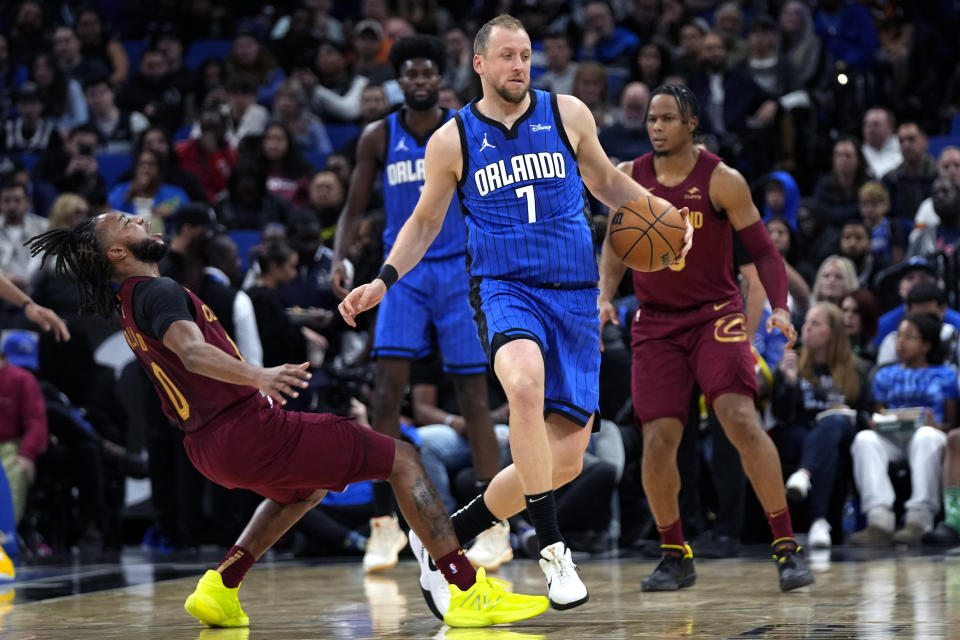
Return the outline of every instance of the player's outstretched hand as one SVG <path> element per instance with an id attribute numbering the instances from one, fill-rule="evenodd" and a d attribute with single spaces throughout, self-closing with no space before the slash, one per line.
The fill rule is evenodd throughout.
<path id="1" fill-rule="evenodd" d="M 282 405 L 286 404 L 287 400 L 284 396 L 295 398 L 299 396 L 299 390 L 308 386 L 307 382 L 313 375 L 307 371 L 310 362 L 305 362 L 298 365 L 286 364 L 271 368 L 261 369 L 258 389 Z"/>
<path id="2" fill-rule="evenodd" d="M 345 322 L 352 327 L 356 326 L 355 318 L 358 314 L 375 306 L 381 301 L 387 290 L 384 281 L 376 277 L 372 282 L 360 286 L 352 290 L 340 304 L 338 308 Z"/>
<path id="3" fill-rule="evenodd" d="M 70 333 L 62 319 L 56 313 L 50 309 L 39 305 L 31 301 L 26 304 L 24 311 L 27 318 L 32 322 L 38 325 L 45 331 L 52 331 L 57 341 L 66 341 L 70 340 Z"/>
<path id="4" fill-rule="evenodd" d="M 679 211 L 684 221 L 686 228 L 684 236 L 684 245 L 679 256 L 674 262 L 678 264 L 683 262 L 686 256 L 692 247 L 693 239 L 694 229 L 689 219 L 689 210 L 686 206 Z"/>
<path id="5" fill-rule="evenodd" d="M 346 271 L 342 260 L 333 263 L 330 270 L 329 280 L 333 291 L 340 300 L 344 299 L 348 294 L 346 287 Z"/>
<path id="6" fill-rule="evenodd" d="M 797 333 L 791 322 L 789 312 L 785 309 L 777 307 L 769 317 L 766 324 L 766 329 L 769 334 L 775 328 L 779 329 L 788 340 L 785 349 L 791 349 L 797 340 Z"/>

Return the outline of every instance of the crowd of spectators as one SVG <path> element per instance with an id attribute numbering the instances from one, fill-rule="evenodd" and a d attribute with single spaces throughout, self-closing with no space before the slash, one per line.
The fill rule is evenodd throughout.
<path id="1" fill-rule="evenodd" d="M 310 362 L 316 375 L 294 408 L 365 417 L 371 378 L 369 324 L 353 332 L 339 318 L 329 276 L 336 224 L 348 190 L 360 128 L 398 107 L 404 100 L 387 57 L 392 43 L 415 32 L 438 36 L 448 52 L 440 104 L 455 110 L 479 96 L 471 42 L 478 25 L 504 11 L 521 18 L 533 42 L 532 86 L 577 96 L 592 110 L 604 149 L 615 163 L 651 150 L 644 119 L 651 92 L 663 82 L 686 83 L 700 100 L 700 142 L 744 174 L 788 272 L 790 312 L 803 338 L 793 350 L 759 331 L 755 344 L 764 398 L 758 407 L 779 450 L 794 517 L 814 545 L 960 542 L 960 477 L 955 478 L 960 316 L 960 55 L 956 37 L 960 13 L 951 3 L 916 3 L 903 0 L 475 0 L 290 1 L 281 3 L 94 0 L 86 4 L 22 0 L 4 4 L 0 18 L 0 273 L 68 320 L 74 339 L 66 346 L 36 335 L 18 307 L 0 306 L 0 403 L 18 408 L 0 419 L 0 456 L 13 488 L 26 552 L 114 549 L 135 539 L 158 551 L 228 543 L 245 519 L 250 497 L 209 486 L 185 461 L 180 434 L 164 420 L 146 377 L 133 365 L 117 323 L 78 315 L 76 292 L 26 251 L 22 241 L 49 228 L 71 226 L 111 208 L 146 218 L 171 241 L 160 270 L 205 298 L 252 363 Z M 630 337 L 608 327 L 600 385 L 606 437 L 592 448 L 583 476 L 560 496 L 561 525 L 580 530 L 575 547 L 638 546 L 655 531 L 639 487 L 639 442 L 624 381 Z M 729 555 L 762 528 L 733 451 L 696 391 L 684 450 L 684 528 L 700 538 L 707 555 Z M 469 460 L 453 395 L 424 362 L 403 413 L 408 437 L 420 444 L 448 507 L 455 508 Z M 329 500 L 299 529 L 296 548 L 326 553 L 362 550 L 369 492 L 358 486 Z M 377 188 L 346 268 L 354 285 L 372 279 L 382 258 L 383 199 Z M 124 518 L 124 478 L 150 478 L 153 506 L 146 535 Z M 897 441 L 878 430 L 874 412 L 922 407 L 911 436 Z M 744 288 L 758 287 L 748 255 L 740 266 Z M 519 548 L 531 537 L 521 517 L 511 522 Z M 509 422 L 501 397 L 491 397 L 495 423 Z M 636 304 L 626 282 L 620 304 L 624 320 Z M 762 327 L 760 306 L 748 311 L 749 327 Z M 595 223 L 603 229 L 604 208 L 594 202 Z M 859 520 L 843 519 L 844 509 L 863 512 Z M 37 420 L 37 403 L 46 407 L 46 421 Z"/>

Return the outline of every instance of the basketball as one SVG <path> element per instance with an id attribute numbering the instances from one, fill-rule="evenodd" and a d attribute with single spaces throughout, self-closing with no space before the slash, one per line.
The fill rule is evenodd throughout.
<path id="1" fill-rule="evenodd" d="M 653 272 L 667 267 L 678 258 L 683 247 L 686 227 L 679 210 L 671 204 L 659 211 L 654 210 L 653 200 L 649 196 L 644 199 L 624 203 L 610 221 L 610 239 L 615 252 L 628 267 L 643 272 Z"/>

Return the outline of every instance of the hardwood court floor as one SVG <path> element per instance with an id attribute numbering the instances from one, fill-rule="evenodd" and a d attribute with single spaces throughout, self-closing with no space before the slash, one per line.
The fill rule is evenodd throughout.
<path id="1" fill-rule="evenodd" d="M 581 574 L 591 593 L 590 603 L 568 613 L 550 611 L 537 618 L 508 627 L 474 630 L 448 629 L 430 615 L 419 593 L 416 564 L 408 560 L 380 576 L 364 577 L 358 563 L 308 566 L 292 562 L 269 562 L 255 568 L 246 579 L 240 595 L 253 626 L 243 630 L 202 629 L 181 607 L 201 572 L 199 565 L 167 567 L 165 574 L 149 564 L 124 562 L 121 581 L 133 586 L 29 602 L 30 593 L 61 580 L 66 591 L 89 577 L 77 572 L 45 576 L 28 569 L 24 579 L 0 593 L 0 638 L 7 640 L 150 638 L 204 640 L 282 640 L 316 638 L 348 639 L 352 638 L 482 640 L 572 640 L 636 638 L 679 639 L 708 638 L 791 639 L 960 639 L 960 560 L 940 555 L 866 559 L 847 556 L 847 561 L 828 561 L 827 556 L 816 558 L 817 584 L 786 595 L 777 591 L 775 564 L 755 559 L 698 562 L 698 584 L 678 593 L 642 594 L 639 581 L 655 565 L 652 560 L 628 559 L 581 562 Z M 496 573 L 513 582 L 516 591 L 544 593 L 541 570 L 530 560 L 516 560 Z M 95 573 L 117 571 L 117 565 L 79 570 Z M 191 576 L 157 581 L 166 576 Z"/>

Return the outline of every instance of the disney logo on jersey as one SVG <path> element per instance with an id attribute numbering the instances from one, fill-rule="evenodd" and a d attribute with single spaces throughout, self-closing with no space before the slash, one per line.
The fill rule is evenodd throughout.
<path id="1" fill-rule="evenodd" d="M 529 125 L 531 132 L 551 131 L 553 125 L 538 124 Z"/>
<path id="2" fill-rule="evenodd" d="M 559 152 L 539 152 L 512 156 L 508 161 L 500 160 L 477 170 L 474 174 L 475 183 L 480 196 L 484 196 L 489 193 L 515 183 L 552 178 L 558 178 L 562 179 L 566 177 L 565 157 Z"/>
<path id="3" fill-rule="evenodd" d="M 422 183 L 425 179 L 425 167 L 423 158 L 419 158 L 415 160 L 407 159 L 388 164 L 386 168 L 388 186 L 394 186 L 400 184 L 417 182 Z"/>

